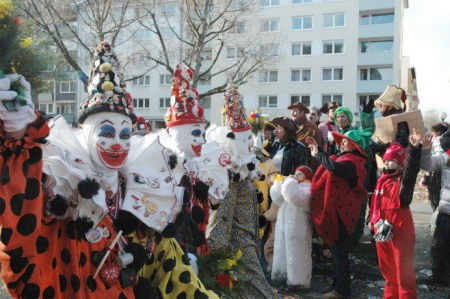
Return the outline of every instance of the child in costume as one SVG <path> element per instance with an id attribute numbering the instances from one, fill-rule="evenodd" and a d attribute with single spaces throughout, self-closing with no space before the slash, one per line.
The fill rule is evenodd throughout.
<path id="1" fill-rule="evenodd" d="M 276 225 L 274 254 L 272 270 L 272 281 L 286 283 L 290 290 L 294 290 L 310 287 L 312 264 L 311 252 L 312 248 L 312 225 L 309 214 L 309 207 L 311 195 L 311 182 L 313 175 L 312 170 L 306 166 L 301 166 L 296 169 L 295 175 L 288 176 L 283 181 L 275 180 L 270 190 L 271 196 L 274 202 L 280 206 Z"/>
<path id="2" fill-rule="evenodd" d="M 392 142 L 383 157 L 384 164 L 383 171 L 378 181 L 372 198 L 369 215 L 370 223 L 374 233 L 380 270 L 386 281 L 384 291 L 385 298 L 417 298 L 414 263 L 415 230 L 411 212 L 409 206 L 413 198 L 414 188 L 417 176 L 420 169 L 421 147 L 421 134 L 414 129 L 410 139 L 409 153 L 405 166 L 406 149 L 397 142 Z"/>

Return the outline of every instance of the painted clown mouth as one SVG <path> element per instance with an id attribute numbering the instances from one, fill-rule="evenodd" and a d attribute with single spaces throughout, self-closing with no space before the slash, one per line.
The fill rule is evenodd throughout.
<path id="1" fill-rule="evenodd" d="M 117 151 L 107 150 L 103 148 L 99 145 L 97 145 L 97 151 L 101 161 L 109 168 L 113 168 L 114 169 L 122 166 L 125 162 L 127 158 L 128 154 L 128 150 L 121 150 Z"/>
<path id="2" fill-rule="evenodd" d="M 202 144 L 198 144 L 200 145 L 191 145 L 191 147 L 196 156 L 200 156 L 201 154 Z"/>

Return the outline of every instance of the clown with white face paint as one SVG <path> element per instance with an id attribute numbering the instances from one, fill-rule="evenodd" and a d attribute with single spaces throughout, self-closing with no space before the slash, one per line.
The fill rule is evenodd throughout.
<path id="1" fill-rule="evenodd" d="M 183 154 L 185 158 L 190 159 L 200 156 L 202 147 L 206 143 L 205 136 L 205 123 L 199 123 L 197 124 L 185 124 L 174 126 L 168 128 L 170 135 L 177 147 Z"/>

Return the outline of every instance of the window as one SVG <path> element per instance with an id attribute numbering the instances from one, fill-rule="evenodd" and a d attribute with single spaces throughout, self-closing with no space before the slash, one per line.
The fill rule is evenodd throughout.
<path id="1" fill-rule="evenodd" d="M 310 106 L 310 95 L 292 95 L 291 98 L 291 105 L 295 103 L 300 102 L 304 103 L 306 106 Z"/>
<path id="2" fill-rule="evenodd" d="M 60 82 L 60 93 L 75 93 L 76 89 L 76 82 L 74 81 L 67 81 L 65 82 Z"/>
<path id="3" fill-rule="evenodd" d="M 376 25 L 389 24 L 393 24 L 394 22 L 394 13 L 386 13 L 382 14 L 362 15 L 360 19 L 360 25 L 366 26 L 367 25 Z"/>
<path id="4" fill-rule="evenodd" d="M 323 54 L 340 54 L 344 53 L 344 41 L 342 40 L 333 40 L 331 41 L 323 41 Z"/>
<path id="5" fill-rule="evenodd" d="M 292 29 L 295 30 L 305 30 L 312 29 L 312 16 L 304 16 L 300 17 L 293 17 L 292 20 Z"/>
<path id="6" fill-rule="evenodd" d="M 227 47 L 227 59 L 233 59 L 242 58 L 244 56 L 243 53 L 244 52 L 243 48 L 238 47 L 234 46 L 235 47 Z"/>
<path id="7" fill-rule="evenodd" d="M 343 97 L 342 95 L 330 94 L 326 95 L 322 95 L 322 105 L 323 105 L 329 102 L 337 102 L 341 104 L 342 106 L 342 101 Z"/>
<path id="8" fill-rule="evenodd" d="M 210 61 L 212 58 L 212 50 L 210 49 L 206 49 L 204 50 L 200 53 L 202 61 Z"/>
<path id="9" fill-rule="evenodd" d="M 369 100 L 375 100 L 381 95 L 377 94 L 379 95 L 360 95 L 359 98 L 359 104 L 361 108 L 361 110 L 363 106 L 368 103 Z"/>
<path id="10" fill-rule="evenodd" d="M 39 104 L 39 110 L 44 112 L 47 113 L 53 113 L 53 105 L 52 103 L 48 103 L 44 104 L 40 103 L 42 104 Z"/>
<path id="11" fill-rule="evenodd" d="M 261 32 L 271 32 L 278 31 L 279 29 L 279 19 L 264 19 L 266 20 L 261 20 L 260 24 L 260 28 Z"/>
<path id="12" fill-rule="evenodd" d="M 162 7 L 162 13 L 166 15 L 171 16 L 175 15 L 177 12 L 177 7 L 173 4 L 167 4 Z"/>
<path id="13" fill-rule="evenodd" d="M 169 108 L 171 106 L 170 103 L 170 97 L 163 97 L 165 98 L 160 98 L 159 101 L 159 107 L 162 108 Z"/>
<path id="14" fill-rule="evenodd" d="M 307 82 L 311 81 L 311 69 L 295 69 L 291 70 L 291 82 Z"/>
<path id="15" fill-rule="evenodd" d="M 393 42 L 392 40 L 388 40 L 386 41 L 375 41 L 361 42 L 361 53 L 381 53 L 392 52 L 393 50 Z"/>
<path id="16" fill-rule="evenodd" d="M 148 98 L 134 98 L 133 101 L 133 107 L 136 108 L 150 108 L 150 99 Z"/>
<path id="17" fill-rule="evenodd" d="M 291 55 L 294 56 L 311 55 L 312 51 L 312 47 L 310 42 L 305 42 L 303 43 L 292 43 L 291 46 Z"/>
<path id="18" fill-rule="evenodd" d="M 292 0 L 292 4 L 300 4 L 313 3 L 313 0 Z"/>
<path id="19" fill-rule="evenodd" d="M 279 6 L 280 4 L 280 0 L 260 0 L 260 6 L 263 7 Z"/>
<path id="20" fill-rule="evenodd" d="M 246 30 L 245 23 L 246 22 L 236 21 L 235 21 L 233 25 L 228 31 L 228 33 L 233 34 L 240 34 L 245 33 L 245 28 Z"/>
<path id="21" fill-rule="evenodd" d="M 259 83 L 274 83 L 278 82 L 278 71 L 274 70 L 270 70 L 266 71 L 260 71 L 259 74 Z"/>
<path id="22" fill-rule="evenodd" d="M 207 97 L 205 97 L 198 100 L 198 102 L 202 107 L 206 109 L 210 109 L 211 107 L 211 97 L 209 96 Z"/>
<path id="23" fill-rule="evenodd" d="M 360 80 L 387 80 L 391 81 L 393 76 L 392 77 L 393 69 L 391 68 L 366 68 L 364 69 L 360 69 Z"/>
<path id="24" fill-rule="evenodd" d="M 276 108 L 278 107 L 277 102 L 277 96 L 258 96 L 259 102 L 259 107 L 262 108 Z"/>
<path id="25" fill-rule="evenodd" d="M 146 86 L 150 85 L 150 76 L 148 75 L 144 76 L 142 76 L 138 78 L 133 80 L 132 85 L 137 86 Z"/>
<path id="26" fill-rule="evenodd" d="M 343 68 L 325 68 L 323 69 L 322 70 L 322 80 L 325 81 L 338 81 L 343 80 Z"/>
<path id="27" fill-rule="evenodd" d="M 151 31 L 147 29 L 141 29 L 137 31 L 136 32 L 135 38 L 141 40 L 150 40 L 151 38 Z"/>
<path id="28" fill-rule="evenodd" d="M 171 85 L 172 81 L 172 75 L 168 74 L 160 74 L 159 76 L 160 80 L 159 78 L 159 84 L 162 85 Z"/>
<path id="29" fill-rule="evenodd" d="M 324 14 L 323 17 L 323 27 L 326 28 L 331 28 L 344 27 L 345 25 L 345 13 L 336 13 L 334 14 Z"/>
<path id="30" fill-rule="evenodd" d="M 176 37 L 175 33 L 173 32 L 172 28 L 168 27 L 163 27 L 159 28 L 160 32 L 162 36 L 162 37 L 167 38 L 172 38 Z"/>
<path id="31" fill-rule="evenodd" d="M 276 57 L 280 54 L 278 54 L 279 45 L 277 44 L 272 44 L 270 45 L 260 45 L 260 54 L 263 56 Z"/>

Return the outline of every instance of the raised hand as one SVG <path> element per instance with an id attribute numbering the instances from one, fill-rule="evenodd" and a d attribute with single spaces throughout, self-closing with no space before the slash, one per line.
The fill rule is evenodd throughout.
<path id="1" fill-rule="evenodd" d="M 422 146 L 423 148 L 427 148 L 431 147 L 432 143 L 432 138 L 433 138 L 431 134 L 427 135 L 426 134 L 423 138 L 422 142 Z"/>
<path id="2" fill-rule="evenodd" d="M 413 128 L 413 133 L 409 136 L 409 140 L 411 145 L 416 148 L 418 148 L 421 142 L 422 136 L 419 130 Z"/>
<path id="3" fill-rule="evenodd" d="M 305 139 L 306 144 L 307 143 L 310 150 L 312 156 L 315 157 L 318 152 L 318 144 L 316 140 L 313 137 L 309 136 Z"/>

